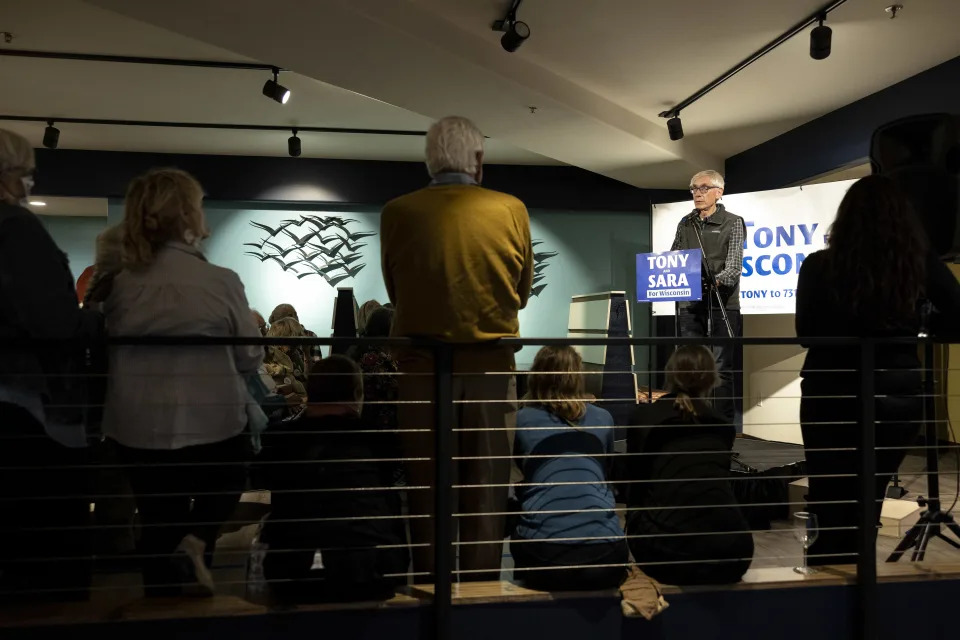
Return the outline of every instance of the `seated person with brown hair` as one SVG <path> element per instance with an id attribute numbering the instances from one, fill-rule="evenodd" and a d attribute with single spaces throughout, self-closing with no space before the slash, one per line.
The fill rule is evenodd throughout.
<path id="1" fill-rule="evenodd" d="M 614 446 L 613 419 L 609 412 L 585 401 L 582 357 L 570 346 L 545 346 L 537 353 L 529 375 L 529 390 L 524 399 L 528 404 L 518 412 L 514 452 L 524 480 L 516 487 L 521 513 L 509 546 L 517 569 L 514 575 L 529 587 L 544 590 L 601 589 L 618 587 L 627 573 L 628 549 L 615 509 L 615 499 L 607 481 L 609 462 Z"/>
<path id="2" fill-rule="evenodd" d="M 300 321 L 298 313 L 292 304 L 285 303 L 276 306 L 270 315 L 269 322 L 271 325 L 277 321 L 286 318 L 291 318 L 297 322 L 301 326 L 304 336 L 313 338 L 317 337 L 315 333 L 303 326 Z M 310 364 L 317 362 L 322 358 L 321 345 L 313 345 L 302 350 L 310 356 Z"/>
<path id="3" fill-rule="evenodd" d="M 363 402 L 363 379 L 357 365 L 346 357 L 335 355 L 315 363 L 308 381 L 309 405 L 300 419 L 285 423 L 283 427 L 263 434 L 264 477 L 271 492 L 271 511 L 260 538 L 268 547 L 263 569 L 279 598 L 306 600 L 353 600 L 389 597 L 397 585 L 403 583 L 409 560 L 399 494 L 391 488 L 391 465 L 380 461 L 379 433 L 372 432 L 360 419 Z"/>
<path id="4" fill-rule="evenodd" d="M 730 463 L 736 428 L 720 417 L 706 399 L 718 382 L 716 363 L 710 349 L 699 345 L 687 345 L 676 350 L 666 365 L 666 385 L 668 393 L 652 404 L 639 406 L 632 418 L 628 436 L 627 478 L 632 481 L 627 496 L 628 511 L 627 530 L 630 548 L 636 562 L 649 576 L 663 583 L 677 585 L 734 583 L 739 581 L 750 565 L 754 550 L 752 533 L 737 503 L 730 478 Z"/>

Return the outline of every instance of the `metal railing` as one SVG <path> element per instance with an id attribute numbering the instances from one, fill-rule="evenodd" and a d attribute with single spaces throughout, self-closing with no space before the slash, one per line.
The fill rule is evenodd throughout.
<path id="1" fill-rule="evenodd" d="M 502 544 L 502 539 L 457 540 L 458 523 L 467 518 L 521 515 L 530 512 L 491 509 L 483 512 L 466 512 L 455 507 L 454 499 L 457 492 L 479 489 L 516 487 L 516 482 L 465 483 L 458 479 L 457 465 L 470 460 L 491 461 L 504 458 L 504 454 L 466 455 L 456 447 L 461 434 L 485 428 L 457 423 L 457 410 L 473 402 L 489 402 L 455 397 L 456 381 L 465 374 L 456 368 L 454 359 L 463 346 L 425 340 L 404 339 L 298 338 L 218 338 L 178 336 L 174 337 L 115 337 L 100 343 L 86 345 L 90 350 L 135 347 L 158 349 L 252 345 L 300 348 L 320 345 L 341 352 L 352 346 L 370 347 L 387 351 L 404 350 L 429 354 L 432 365 L 432 378 L 431 396 L 433 456 L 411 456 L 408 451 L 379 458 L 367 458 L 361 461 L 433 465 L 433 508 L 431 514 L 401 514 L 396 516 L 404 522 L 432 519 L 433 569 L 428 572 L 419 571 L 415 563 L 413 570 L 390 576 L 407 580 L 430 574 L 433 578 L 433 632 L 437 638 L 453 637 L 451 617 L 454 577 L 469 579 L 472 573 L 481 574 L 488 571 L 456 568 L 457 557 L 451 550 L 486 544 Z M 876 452 L 876 367 L 878 351 L 893 345 L 933 345 L 936 341 L 902 338 L 880 339 L 804 338 L 803 346 L 823 348 L 856 348 L 859 353 L 857 373 L 858 469 L 843 475 L 858 478 L 858 511 L 856 556 L 857 576 L 857 602 L 856 613 L 861 638 L 876 638 L 878 597 L 876 527 L 879 517 L 876 487 L 878 474 Z M 547 339 L 523 338 L 500 340 L 496 346 L 514 350 L 527 346 L 572 345 L 580 347 L 603 346 L 672 348 L 677 345 L 734 343 L 741 346 L 800 346 L 801 340 L 793 338 L 670 338 L 567 338 Z M 61 343 L 0 340 L 0 359 L 6 350 L 61 349 L 72 342 Z M 629 451 L 590 451 L 589 456 L 599 460 L 617 461 L 644 458 L 657 452 Z M 745 530 L 669 534 L 675 537 L 712 535 L 782 533 L 783 529 L 749 527 Z M 642 485 L 646 482 L 670 482 L 662 478 L 651 480 L 617 476 L 604 478 L 600 484 L 614 488 Z M 618 504 L 617 511 L 626 514 L 665 508 L 692 509 L 711 506 L 707 504 L 645 506 L 628 504 L 624 507 Z M 253 461 L 251 469 L 280 464 L 338 464 L 349 460 L 306 459 L 298 461 Z M 368 492 L 410 492 L 429 491 L 431 487 L 414 483 L 406 486 L 376 486 L 362 488 Z M 528 453 L 527 458 L 549 460 L 584 457 L 587 453 Z M 402 394 L 395 399 L 376 401 L 387 405 L 424 404 L 425 400 L 404 398 Z M 600 407 L 608 403 L 637 403 L 637 397 L 595 398 Z M 595 429 L 657 429 L 656 425 L 612 425 L 597 425 Z M 379 545 L 378 550 L 394 547 L 424 548 L 415 535 L 411 543 Z M 932 380 L 928 374 L 922 396 L 928 406 L 933 400 Z M 592 542 L 594 538 L 581 536 L 567 538 L 553 537 L 552 542 Z M 737 505 L 741 509 L 785 505 L 780 503 L 750 502 Z M 597 485 L 585 482 L 541 482 L 540 487 L 556 486 Z M 329 487 L 303 490 L 311 494 L 352 489 L 347 487 Z M 624 541 L 655 538 L 658 534 L 631 534 L 628 529 Z M 917 418 L 928 426 L 926 437 L 937 436 L 930 428 L 934 417 L 929 414 Z M 514 376 L 526 373 L 503 370 L 483 372 L 487 375 Z M 588 371 L 583 375 L 635 374 L 638 370 L 617 372 Z M 285 433 L 282 426 L 271 425 L 266 432 L 275 437 Z M 401 424 L 397 430 L 400 434 L 426 430 Z M 320 515 L 303 521 L 321 522 L 344 519 Z M 97 467 L 130 470 L 129 462 Z M 584 512 L 590 509 L 554 509 L 557 514 Z M 122 495 L 94 492 L 94 498 L 101 500 Z M 769 477 L 786 481 L 804 476 L 798 474 Z M 514 568 L 516 577 L 535 569 Z M 722 454 L 726 452 L 699 450 L 691 454 Z M 936 443 L 927 441 L 924 448 L 935 451 Z M 735 482 L 746 482 L 750 477 L 725 479 Z M 519 398 L 519 406 L 527 406 L 532 401 Z M 88 373 L 92 376 L 109 376 L 110 372 Z M 703 481 L 717 481 L 725 478 L 706 477 Z M 296 493 L 297 489 L 283 489 L 278 492 Z M 672 560 L 662 564 L 680 564 L 684 561 Z M 371 428 L 370 433 L 381 433 L 383 429 Z M 577 567 L 588 568 L 594 565 L 580 563 Z M 640 372 L 650 374 L 652 388 L 654 371 Z M 806 501 L 813 511 L 817 503 Z M 523 545 L 523 540 L 514 540 L 511 544 Z M 649 568 L 659 563 L 655 561 L 646 563 Z M 46 496 L 51 501 L 63 496 Z M 294 548 L 285 552 L 308 551 Z M 570 567 L 552 567 L 558 571 Z M 687 477 L 681 482 L 694 482 Z M 544 427 L 524 427 L 533 430 Z"/>

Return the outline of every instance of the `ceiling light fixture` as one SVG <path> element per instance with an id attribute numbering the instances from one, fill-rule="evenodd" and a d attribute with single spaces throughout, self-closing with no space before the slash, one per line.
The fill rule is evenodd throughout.
<path id="1" fill-rule="evenodd" d="M 667 126 L 670 138 L 673 141 L 680 141 L 684 136 L 681 120 L 678 113 L 676 115 L 667 121 Z"/>
<path id="2" fill-rule="evenodd" d="M 291 93 L 289 89 L 279 84 L 278 80 L 279 72 L 279 68 L 272 68 L 273 78 L 265 82 L 263 89 L 263 95 L 276 101 L 282 104 L 286 104 L 290 97 Z"/>
<path id="3" fill-rule="evenodd" d="M 830 56 L 831 52 L 832 38 L 832 31 L 830 27 L 824 25 L 827 15 L 823 13 L 818 19 L 819 25 L 812 30 L 810 34 L 810 56 L 815 60 L 823 60 Z"/>
<path id="4" fill-rule="evenodd" d="M 34 200 L 27 203 L 31 206 L 36 206 L 41 207 L 46 206 L 47 203 L 43 201 Z"/>
<path id="5" fill-rule="evenodd" d="M 897 16 L 899 11 L 903 10 L 903 4 L 894 4 L 884 8 L 885 12 L 889 14 L 889 19 L 894 20 Z"/>
<path id="6" fill-rule="evenodd" d="M 297 130 L 295 127 L 292 131 L 293 135 L 288 140 L 288 152 L 291 157 L 298 157 L 302 154 L 301 139 L 297 135 Z"/>
<path id="7" fill-rule="evenodd" d="M 513 0 L 513 1 L 504 19 L 495 21 L 492 26 L 493 31 L 503 32 L 501 39 L 501 45 L 504 50 L 511 53 L 516 51 L 529 37 L 531 32 L 529 26 L 524 22 L 517 20 L 516 14 L 522 0 Z"/>
<path id="8" fill-rule="evenodd" d="M 674 140 L 678 140 L 683 136 L 678 116 L 680 112 L 709 94 L 718 87 L 792 38 L 807 31 L 810 26 L 819 23 L 811 33 L 811 56 L 815 59 L 823 59 L 830 55 L 832 34 L 830 28 L 823 25 L 828 15 L 848 1 L 846 0 L 832 0 L 764 46 L 748 56 L 680 102 L 659 113 L 659 117 L 672 120 L 676 119 L 676 123 L 671 130 L 671 136 L 678 135 Z"/>
<path id="9" fill-rule="evenodd" d="M 54 121 L 48 121 L 48 126 L 45 128 L 42 143 L 44 147 L 51 149 L 56 149 L 58 145 L 60 133 L 60 130 L 54 127 Z"/>

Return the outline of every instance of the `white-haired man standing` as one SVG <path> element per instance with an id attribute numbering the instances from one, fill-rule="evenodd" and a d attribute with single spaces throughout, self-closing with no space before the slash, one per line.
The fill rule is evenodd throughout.
<path id="1" fill-rule="evenodd" d="M 455 426 L 464 430 L 455 433 L 455 455 L 485 458 L 458 462 L 458 484 L 486 486 L 458 491 L 459 513 L 503 514 L 505 508 L 510 471 L 511 440 L 516 416 L 516 383 L 513 375 L 487 375 L 514 371 L 514 349 L 498 345 L 497 339 L 519 335 L 518 311 L 526 305 L 531 291 L 533 260 L 528 213 L 523 203 L 513 196 L 481 188 L 484 137 L 474 123 L 462 117 L 447 117 L 433 124 L 426 137 L 426 164 L 432 180 L 427 187 L 393 200 L 384 207 L 381 220 L 382 268 L 387 291 L 396 308 L 392 335 L 431 338 L 457 345 L 454 355 L 454 401 L 466 401 L 456 405 Z M 401 431 L 434 424 L 432 405 L 406 403 L 433 399 L 433 362 L 430 353 L 408 350 L 397 355 L 400 377 L 398 419 Z M 459 518 L 460 542 L 489 542 L 460 546 L 460 569 L 491 572 L 461 574 L 465 580 L 498 578 L 505 524 L 503 515 Z M 433 433 L 401 434 L 407 457 L 433 457 Z M 408 481 L 413 485 L 434 485 L 433 462 L 408 462 Z M 431 491 L 410 491 L 411 515 L 433 513 L 433 496 Z M 431 519 L 413 518 L 411 528 L 415 543 L 433 543 Z M 414 570 L 433 572 L 433 549 L 419 546 L 414 551 Z"/>
<path id="2" fill-rule="evenodd" d="M 741 335 L 740 297 L 739 283 L 741 275 L 745 229 L 744 219 L 730 212 L 719 202 L 724 192 L 724 178 L 718 171 L 708 170 L 696 173 L 690 180 L 690 189 L 694 202 L 694 211 L 679 222 L 671 250 L 700 249 L 700 238 L 703 244 L 703 259 L 713 275 L 734 337 Z M 713 337 L 728 337 L 721 309 L 715 293 L 705 286 L 703 301 L 678 304 L 680 335 L 684 337 L 702 337 L 707 335 L 707 319 L 712 308 Z M 715 394 L 715 408 L 721 416 L 732 423 L 735 418 L 734 389 L 732 372 L 735 349 L 733 344 L 712 345 L 721 379 Z"/>

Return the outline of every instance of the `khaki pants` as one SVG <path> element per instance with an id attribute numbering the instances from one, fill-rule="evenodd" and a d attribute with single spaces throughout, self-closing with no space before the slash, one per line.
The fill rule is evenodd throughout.
<path id="1" fill-rule="evenodd" d="M 454 485 L 502 485 L 459 489 L 455 494 L 454 513 L 461 514 L 457 518 L 460 543 L 482 542 L 485 544 L 462 544 L 459 549 L 459 568 L 463 571 L 489 570 L 485 573 L 461 573 L 461 580 L 480 580 L 499 579 L 504 534 L 506 502 L 513 464 L 511 459 L 517 407 L 515 376 L 507 373 L 515 370 L 514 352 L 511 348 L 487 346 L 457 346 L 454 351 L 453 370 L 454 429 L 485 429 L 481 431 L 455 431 L 453 435 L 453 456 L 478 456 L 486 459 L 456 460 L 454 466 Z M 433 356 L 428 352 L 407 350 L 396 355 L 400 372 L 398 418 L 402 446 L 406 457 L 430 457 L 429 461 L 407 463 L 408 481 L 411 486 L 429 486 L 430 490 L 410 490 L 409 495 L 410 515 L 433 514 L 435 477 L 434 446 L 435 387 Z M 434 573 L 434 522 L 432 518 L 411 518 L 411 537 L 414 544 L 428 544 L 413 549 L 414 571 Z M 431 431 L 419 433 L 403 433 L 404 429 L 426 429 Z"/>

